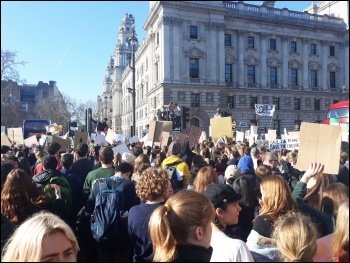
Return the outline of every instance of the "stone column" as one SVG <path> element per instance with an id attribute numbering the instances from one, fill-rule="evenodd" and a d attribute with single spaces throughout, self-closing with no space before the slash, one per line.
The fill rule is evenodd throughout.
<path id="1" fill-rule="evenodd" d="M 260 55 L 261 65 L 261 88 L 266 88 L 267 86 L 267 61 L 266 56 L 267 50 L 266 45 L 267 33 L 264 33 L 264 32 L 260 34 L 261 46 L 260 51 L 261 57 Z"/>
<path id="2" fill-rule="evenodd" d="M 243 88 L 244 86 L 244 81 L 245 77 L 244 70 L 244 50 L 243 46 L 244 36 L 244 32 L 243 30 L 239 30 L 237 31 L 238 37 L 238 55 L 237 53 L 238 59 L 238 86 L 239 88 Z"/>
<path id="3" fill-rule="evenodd" d="M 309 90 L 309 75 L 308 71 L 309 67 L 309 45 L 310 42 L 308 38 L 303 38 L 302 41 L 302 50 L 303 62 L 302 66 L 303 68 L 302 77 L 303 83 L 302 81 L 303 89 L 304 90 Z"/>
<path id="4" fill-rule="evenodd" d="M 282 35 L 282 59 L 283 57 L 282 66 L 282 89 L 288 89 L 288 77 L 289 73 L 288 66 L 288 58 L 289 60 L 288 51 L 288 46 L 289 36 L 284 35 L 283 37 Z"/>
<path id="5" fill-rule="evenodd" d="M 168 61 L 174 62 L 173 61 L 172 30 L 173 26 L 172 25 L 172 18 L 170 17 L 163 17 L 163 26 L 162 30 L 164 42 L 164 45 L 160 45 L 161 48 L 163 48 L 163 56 L 164 56 L 160 61 L 162 62 L 159 66 L 164 68 L 163 76 L 159 75 L 160 81 L 164 80 L 165 81 L 169 81 L 172 74 L 171 69 L 173 67 L 173 63 L 168 63 Z"/>
<path id="6" fill-rule="evenodd" d="M 322 63 L 321 82 L 320 84 L 321 90 L 328 90 L 328 85 L 327 81 L 328 77 L 328 50 L 329 42 L 327 41 L 321 41 L 322 53 L 322 57 L 321 59 Z"/>

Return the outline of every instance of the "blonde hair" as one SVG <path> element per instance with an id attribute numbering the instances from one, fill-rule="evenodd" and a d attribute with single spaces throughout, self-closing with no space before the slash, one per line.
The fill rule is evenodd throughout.
<path id="1" fill-rule="evenodd" d="M 295 213 L 289 213 L 281 217 L 276 221 L 274 230 L 272 236 L 273 239 L 276 239 L 277 247 L 281 262 L 311 262 L 316 253 L 317 247 L 316 241 L 318 237 L 318 233 L 316 227 L 309 217 L 299 212 Z"/>
<path id="2" fill-rule="evenodd" d="M 136 193 L 140 199 L 144 202 L 149 201 L 154 201 L 160 198 L 164 198 L 166 197 L 169 180 L 167 174 L 163 169 L 159 168 L 150 167 L 143 171 L 136 186 Z"/>
<path id="3" fill-rule="evenodd" d="M 217 184 L 219 183 L 217 174 L 216 173 L 214 169 L 210 166 L 207 166 L 203 167 L 199 170 L 195 179 L 194 178 L 193 186 L 193 190 L 200 193 L 203 193 L 206 187 L 211 184 L 213 183 Z"/>
<path id="4" fill-rule="evenodd" d="M 188 244 L 189 235 L 191 228 L 200 226 L 205 227 L 213 221 L 215 217 L 215 210 L 210 200 L 202 194 L 189 190 L 182 190 L 170 196 L 164 206 L 160 206 L 152 213 L 149 224 L 150 236 L 152 241 L 154 254 L 154 262 L 169 262 L 174 260 L 177 256 L 176 245 L 181 244 Z"/>
<path id="5" fill-rule="evenodd" d="M 332 250 L 332 256 L 334 261 L 338 261 L 340 256 L 341 256 L 343 250 L 348 253 L 349 253 L 349 205 L 349 199 L 346 199 L 341 202 L 338 209 L 338 215 L 337 217 L 335 230 L 333 235 Z M 349 261 L 349 257 L 348 255 L 347 261 Z M 345 260 L 341 260 L 344 261 L 345 263 Z"/>
<path id="6" fill-rule="evenodd" d="M 290 211 L 297 211 L 298 206 L 291 194 L 290 188 L 283 177 L 279 175 L 274 174 L 266 177 L 262 180 L 261 184 L 261 188 L 264 193 L 264 198 L 263 200 L 264 204 L 260 210 L 259 215 L 269 214 L 275 222 L 281 214 L 282 215 Z"/>
<path id="7" fill-rule="evenodd" d="M 1 262 L 40 262 L 42 255 L 42 243 L 44 238 L 52 234 L 59 232 L 63 233 L 71 242 L 73 251 L 76 257 L 79 250 L 79 246 L 76 238 L 72 230 L 64 221 L 54 214 L 45 211 L 43 212 L 38 212 L 21 224 L 16 230 L 7 242 L 4 248 Z"/>

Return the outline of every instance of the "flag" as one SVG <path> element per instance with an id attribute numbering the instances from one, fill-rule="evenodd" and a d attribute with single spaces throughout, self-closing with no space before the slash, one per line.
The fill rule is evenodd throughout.
<path id="1" fill-rule="evenodd" d="M 255 113 L 260 116 L 273 116 L 275 109 L 275 105 L 269 104 L 255 104 Z"/>

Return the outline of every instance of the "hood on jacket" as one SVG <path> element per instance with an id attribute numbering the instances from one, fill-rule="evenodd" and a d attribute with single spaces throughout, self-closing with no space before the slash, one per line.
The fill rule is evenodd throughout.
<path id="1" fill-rule="evenodd" d="M 49 170 L 45 170 L 36 175 L 33 176 L 32 180 L 37 186 L 39 188 L 43 185 L 45 185 L 50 181 L 51 177 L 58 176 L 62 175 L 61 174 L 60 172 L 56 170 L 48 169 Z"/>
<path id="2" fill-rule="evenodd" d="M 249 156 L 244 156 L 242 157 L 241 157 L 239 161 L 237 166 L 241 171 L 242 172 L 250 171 L 254 171 L 254 166 L 252 158 Z"/>
<path id="3" fill-rule="evenodd" d="M 167 158 L 163 160 L 162 165 L 163 168 L 165 164 L 166 165 L 172 164 L 178 162 L 183 162 L 183 161 L 180 157 L 176 156 L 171 156 L 167 157 Z"/>

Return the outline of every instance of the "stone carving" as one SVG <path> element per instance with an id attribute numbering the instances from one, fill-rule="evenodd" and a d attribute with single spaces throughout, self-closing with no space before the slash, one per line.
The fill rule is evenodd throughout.
<path id="1" fill-rule="evenodd" d="M 245 64 L 254 65 L 258 65 L 260 61 L 256 58 L 253 56 L 251 55 L 247 57 L 244 59 Z"/>

